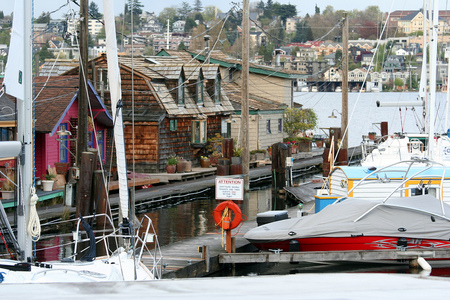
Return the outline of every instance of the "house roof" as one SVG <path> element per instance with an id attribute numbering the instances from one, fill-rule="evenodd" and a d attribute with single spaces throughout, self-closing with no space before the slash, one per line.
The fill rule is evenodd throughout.
<path id="1" fill-rule="evenodd" d="M 183 69 L 186 80 L 196 80 L 201 69 L 205 80 L 215 80 L 219 70 L 219 66 L 212 64 L 200 64 L 195 61 L 192 63 L 186 63 L 178 58 L 160 56 L 154 57 L 142 57 L 134 58 L 133 65 L 132 64 L 131 58 L 121 56 L 118 63 L 129 68 L 139 72 L 150 80 L 157 96 L 157 101 L 165 108 L 167 115 L 193 115 L 206 114 L 229 113 L 234 110 L 232 105 L 224 91 L 221 95 L 221 101 L 220 106 L 216 104 L 206 91 L 204 90 L 203 105 L 198 105 L 195 100 L 194 96 L 187 90 L 185 96 L 185 102 L 184 106 L 180 106 L 167 86 L 166 80 L 178 80 Z"/>
<path id="2" fill-rule="evenodd" d="M 54 133 L 57 129 L 63 118 L 71 106 L 77 98 L 79 83 L 78 76 L 53 76 L 49 78 L 46 76 L 35 77 L 35 93 L 37 96 L 35 100 L 35 119 L 36 117 L 35 128 L 36 132 Z M 89 93 L 90 107 L 94 110 L 100 110 L 95 119 L 106 126 L 112 126 L 112 119 L 99 97 L 89 83 Z"/>
<path id="3" fill-rule="evenodd" d="M 304 78 L 305 75 L 295 71 L 283 70 L 279 70 L 272 67 L 265 66 L 249 63 L 249 72 L 258 74 L 269 75 L 273 77 L 283 78 L 288 79 L 293 79 Z M 238 69 L 242 69 L 242 61 L 237 59 L 231 58 L 227 56 L 221 51 L 217 50 L 210 51 L 210 62 L 213 64 L 218 64 L 223 67 L 229 68 L 234 66 Z M 197 53 L 191 52 L 191 54 L 201 61 L 205 61 L 205 56 L 201 53 Z"/>
<path id="4" fill-rule="evenodd" d="M 283 111 L 286 107 L 286 105 L 269 99 L 249 94 L 249 110 L 252 111 L 278 111 L 276 110 Z M 241 88 L 238 84 L 233 82 L 234 83 L 228 83 L 225 85 L 223 87 L 235 110 L 241 110 L 241 101 L 242 98 L 241 93 Z"/>
<path id="5" fill-rule="evenodd" d="M 40 67 L 39 76 L 55 76 L 60 75 L 69 70 L 79 65 L 79 61 L 78 60 L 66 59 L 46 59 L 43 65 Z"/>

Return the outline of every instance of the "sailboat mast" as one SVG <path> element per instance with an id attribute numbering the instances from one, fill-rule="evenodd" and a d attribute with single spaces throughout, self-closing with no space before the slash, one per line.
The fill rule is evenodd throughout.
<path id="1" fill-rule="evenodd" d="M 430 55 L 430 100 L 428 104 L 429 136 L 428 140 L 429 140 L 428 150 L 429 158 L 433 160 L 433 151 L 435 140 L 434 142 L 435 122 L 434 120 L 435 114 L 436 84 L 436 74 L 437 68 L 436 64 L 437 60 L 437 46 L 438 32 L 438 28 L 439 8 L 438 10 L 439 1 L 435 0 L 433 8 L 433 15 L 428 16 L 433 20 L 431 40 Z"/>
<path id="2" fill-rule="evenodd" d="M 30 192 L 33 185 L 34 175 L 34 143 L 33 132 L 34 128 L 33 99 L 33 47 L 32 24 L 32 4 L 31 0 L 15 0 L 22 4 L 22 16 L 16 15 L 16 13 L 21 13 L 20 9 L 15 9 L 14 19 L 17 18 L 23 22 L 19 28 L 23 26 L 23 57 L 18 59 L 23 59 L 23 70 L 20 70 L 17 78 L 23 87 L 23 99 L 17 98 L 18 116 L 18 120 L 23 120 L 17 124 L 17 139 L 22 142 L 22 154 L 20 160 L 20 164 L 18 165 L 20 178 L 22 182 L 22 192 L 18 193 L 19 201 L 18 208 L 17 235 L 17 239 L 21 249 L 21 255 L 20 259 L 32 258 L 32 240 L 27 231 L 27 223 L 30 213 L 30 200 L 31 196 Z"/>

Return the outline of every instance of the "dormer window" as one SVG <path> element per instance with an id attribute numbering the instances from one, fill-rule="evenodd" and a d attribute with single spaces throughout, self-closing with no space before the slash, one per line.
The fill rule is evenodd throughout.
<path id="1" fill-rule="evenodd" d="M 202 105 L 203 103 L 203 76 L 201 72 L 200 73 L 197 80 L 196 87 L 196 100 L 198 105 Z"/>
<path id="2" fill-rule="evenodd" d="M 181 74 L 179 78 L 178 77 L 177 94 L 177 104 L 182 106 L 185 104 L 184 101 L 185 97 L 184 80 Z"/>
<path id="3" fill-rule="evenodd" d="M 214 84 L 214 101 L 216 104 L 220 104 L 221 95 L 220 90 L 221 92 L 221 80 L 219 72 L 216 76 Z"/>

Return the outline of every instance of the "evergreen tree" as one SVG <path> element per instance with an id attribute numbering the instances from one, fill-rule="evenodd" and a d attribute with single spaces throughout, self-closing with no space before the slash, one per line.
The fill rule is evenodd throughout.
<path id="1" fill-rule="evenodd" d="M 197 24 L 194 19 L 190 18 L 187 18 L 186 21 L 185 25 L 184 32 L 190 32 L 193 28 L 197 26 Z"/>
<path id="2" fill-rule="evenodd" d="M 185 50 L 186 48 L 185 44 L 183 42 L 182 40 L 178 46 L 177 50 Z"/>
<path id="3" fill-rule="evenodd" d="M 194 7 L 194 11 L 200 12 L 203 11 L 203 8 L 201 0 L 195 0 Z"/>
<path id="4" fill-rule="evenodd" d="M 321 15 L 320 14 L 320 9 L 317 5 L 316 3 L 315 8 L 315 14 Z"/>
<path id="5" fill-rule="evenodd" d="M 192 9 L 188 2 L 184 1 L 181 4 L 181 8 L 178 9 L 178 14 L 180 15 L 181 19 L 185 20 L 190 12 L 192 11 Z"/>
<path id="6" fill-rule="evenodd" d="M 99 12 L 99 8 L 97 4 L 96 3 L 92 1 L 93 2 L 90 2 L 88 10 L 89 12 L 90 17 L 94 19 L 98 19 L 99 20 L 103 18 L 103 15 Z"/>
<path id="7" fill-rule="evenodd" d="M 42 12 L 42 13 L 35 21 L 35 23 L 44 24 L 49 24 L 49 23 L 51 19 L 50 17 L 50 13 L 48 12 Z"/>
<path id="8" fill-rule="evenodd" d="M 4 12 L 2 11 L 0 11 L 0 19 L 4 19 Z"/>

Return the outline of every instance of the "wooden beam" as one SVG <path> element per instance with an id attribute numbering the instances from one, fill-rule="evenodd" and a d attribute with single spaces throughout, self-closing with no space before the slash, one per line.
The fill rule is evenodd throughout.
<path id="1" fill-rule="evenodd" d="M 437 249 L 433 250 L 409 250 L 405 251 L 395 250 L 381 250 L 359 251 L 331 251 L 309 252 L 288 252 L 274 253 L 270 252 L 250 253 L 223 253 L 219 255 L 219 263 L 265 263 L 270 262 L 279 263 L 283 263 L 306 261 L 359 261 L 382 260 L 392 260 L 415 259 L 419 257 L 430 258 L 446 258 L 450 257 L 450 249 Z"/>
<path id="2" fill-rule="evenodd" d="M 141 186 L 151 184 L 156 184 L 160 182 L 160 180 L 159 179 L 143 178 L 135 178 L 134 182 L 134 186 Z M 112 181 L 109 184 L 109 186 L 108 191 L 120 189 L 119 188 L 119 182 L 117 181 Z M 129 180 L 131 181 L 128 181 L 128 187 L 133 187 L 133 181 Z"/>

